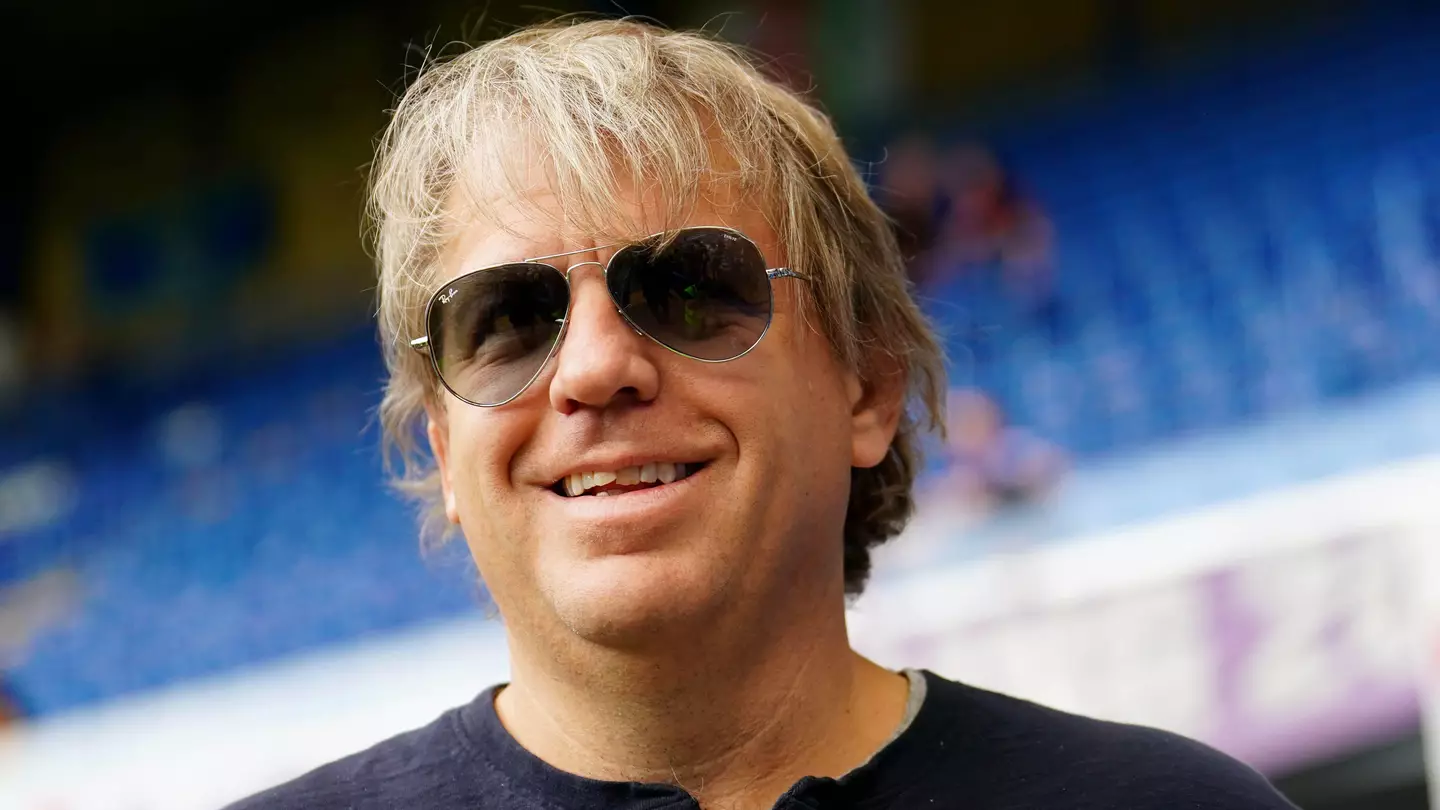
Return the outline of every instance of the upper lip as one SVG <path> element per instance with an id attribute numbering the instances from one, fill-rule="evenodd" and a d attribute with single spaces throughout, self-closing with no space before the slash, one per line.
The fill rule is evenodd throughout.
<path id="1" fill-rule="evenodd" d="M 553 486 L 571 474 L 601 471 L 616 471 L 629 467 L 640 467 L 647 463 L 661 463 L 684 464 L 708 463 L 711 456 L 702 453 L 688 454 L 678 454 L 671 451 L 664 452 L 646 453 L 642 452 L 590 457 L 567 466 L 557 471 L 540 485 L 547 487 Z"/>

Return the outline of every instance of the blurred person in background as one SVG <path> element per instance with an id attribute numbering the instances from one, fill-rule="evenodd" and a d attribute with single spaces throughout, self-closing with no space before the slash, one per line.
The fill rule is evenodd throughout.
<path id="1" fill-rule="evenodd" d="M 390 377 L 381 415 L 404 460 L 405 480 L 440 528 L 458 527 L 504 620 L 513 678 L 432 722 L 240 803 L 239 808 L 843 808 L 1288 808 L 1256 772 L 1200 744 L 1156 730 L 1088 720 L 916 671 L 890 672 L 853 652 L 846 637 L 845 602 L 864 588 L 873 547 L 898 533 L 911 511 L 920 433 L 941 421 L 943 374 L 937 343 L 907 292 L 901 252 L 825 117 L 728 48 L 707 38 L 623 20 L 530 27 L 430 68 L 405 94 L 381 146 L 372 187 L 381 288 L 380 318 Z"/>
<path id="2" fill-rule="evenodd" d="M 1062 307 L 1055 290 L 1054 226 L 1039 203 L 1024 192 L 1015 176 L 1003 165 L 992 150 L 980 143 L 964 142 L 952 148 L 944 158 L 940 177 L 948 204 L 934 251 L 932 278 L 969 277 L 984 281 L 992 277 L 1024 317 L 1052 335 L 1064 328 Z"/>
<path id="3" fill-rule="evenodd" d="M 70 617 L 79 601 L 80 593 L 78 578 L 71 569 L 55 568 L 0 586 L 0 727 L 24 717 L 24 706 L 20 696 L 4 680 L 3 673 L 6 668 L 24 656 L 34 638 Z M 4 556 L 0 554 L 0 576 L 5 573 Z M 0 523 L 0 543 L 4 542 L 4 526 Z"/>
<path id="4" fill-rule="evenodd" d="M 1008 423 L 999 405 L 982 391 L 958 388 L 949 396 L 947 412 L 948 431 L 945 452 L 946 471 L 932 488 L 933 496 L 942 499 L 955 499 L 980 512 L 1035 502 L 1051 492 L 1058 483 L 1068 465 L 1064 452 L 1028 430 Z"/>
<path id="5" fill-rule="evenodd" d="M 1016 284 L 1032 285 L 1044 279 L 1050 269 L 1053 228 L 1041 208 L 1021 191 L 1014 177 L 1003 168 L 992 151 L 979 143 L 963 143 L 953 148 L 945 157 L 943 175 L 951 203 L 942 238 L 947 260 L 961 266 L 999 265 Z"/>
<path id="6" fill-rule="evenodd" d="M 892 143 L 881 166 L 877 194 L 879 205 L 893 221 L 898 242 L 912 280 L 917 287 L 924 287 L 934 267 L 931 252 L 948 205 L 940 179 L 940 165 L 934 145 L 924 135 L 912 133 L 903 136 Z"/>
<path id="7" fill-rule="evenodd" d="M 24 718 L 24 711 L 19 701 L 13 694 L 3 679 L 0 679 L 0 730 L 16 723 Z"/>

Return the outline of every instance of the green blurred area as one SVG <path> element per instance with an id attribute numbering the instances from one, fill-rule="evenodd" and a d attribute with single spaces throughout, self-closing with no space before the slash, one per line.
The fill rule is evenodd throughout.
<path id="1" fill-rule="evenodd" d="M 106 368 L 143 376 L 165 375 L 225 352 L 276 349 L 358 328 L 372 310 L 373 279 L 362 238 L 365 167 L 388 108 L 425 58 L 564 12 L 617 13 L 616 4 L 488 2 L 341 3 L 318 0 L 224 4 L 150 0 L 129 4 L 29 1 L 10 5 L 6 58 L 19 147 L 6 207 L 6 253 L 0 289 L 0 317 L 11 321 L 12 374 L 24 385 L 76 378 Z M 822 0 L 624 3 L 622 9 L 680 27 L 701 26 L 766 54 L 769 68 L 822 102 L 860 154 L 877 155 L 878 145 L 904 126 L 965 127 L 1161 70 L 1203 53 L 1341 19 L 1346 3 L 1296 0 L 1187 2 L 1125 0 L 942 1 Z"/>

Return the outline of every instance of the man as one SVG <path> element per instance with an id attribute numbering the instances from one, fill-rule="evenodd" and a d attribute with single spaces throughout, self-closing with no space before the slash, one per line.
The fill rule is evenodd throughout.
<path id="1" fill-rule="evenodd" d="M 701 37 L 617 20 L 528 28 L 430 69 L 406 94 L 380 148 L 373 184 L 381 323 L 391 376 L 381 413 L 411 491 L 433 506 L 431 528 L 459 527 L 506 625 L 513 679 L 433 722 L 240 804 L 242 808 L 1215 808 L 1289 807 L 1255 772 L 1203 746 L 1160 732 L 1081 719 L 921 673 L 888 671 L 852 652 L 845 633 L 845 600 L 864 586 L 871 547 L 898 533 L 910 511 L 920 431 L 938 425 L 944 386 L 938 345 L 909 296 L 897 243 L 823 116 L 752 68 L 731 49 Z"/>

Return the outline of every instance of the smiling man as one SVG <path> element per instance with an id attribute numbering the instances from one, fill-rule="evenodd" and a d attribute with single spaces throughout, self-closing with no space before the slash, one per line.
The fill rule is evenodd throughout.
<path id="1" fill-rule="evenodd" d="M 391 375 L 382 414 L 403 463 L 404 483 L 428 506 L 427 532 L 462 534 L 505 623 L 513 680 L 423 726 L 240 804 L 245 808 L 1076 808 L 1287 808 L 1258 774 L 1208 748 L 1161 732 L 1082 719 L 915 671 L 891 672 L 852 652 L 845 628 L 845 601 L 864 587 L 871 548 L 898 533 L 910 513 L 920 431 L 937 426 L 944 381 L 938 344 L 909 296 L 897 244 L 826 119 L 721 43 L 621 20 L 528 28 L 429 69 L 406 94 L 380 148 L 373 185 L 383 338 Z"/>

